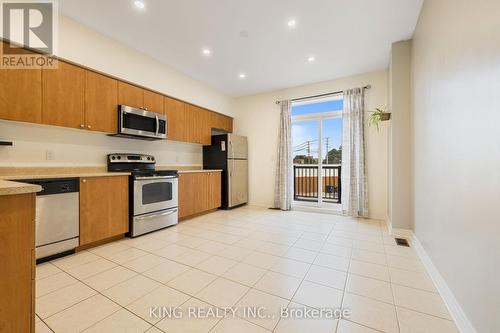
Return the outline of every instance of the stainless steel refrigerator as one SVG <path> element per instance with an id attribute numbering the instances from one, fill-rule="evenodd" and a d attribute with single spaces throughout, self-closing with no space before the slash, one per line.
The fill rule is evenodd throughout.
<path id="1" fill-rule="evenodd" d="M 231 134 L 224 134 L 212 136 L 211 141 L 211 146 L 203 146 L 203 163 L 204 169 L 222 169 L 222 208 L 226 209 L 235 207 L 248 203 L 248 151 L 247 138 L 243 136 L 239 136 Z"/>

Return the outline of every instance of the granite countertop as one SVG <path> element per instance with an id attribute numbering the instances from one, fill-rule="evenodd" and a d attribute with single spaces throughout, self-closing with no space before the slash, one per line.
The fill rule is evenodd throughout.
<path id="1" fill-rule="evenodd" d="M 42 190 L 42 187 L 38 185 L 9 181 L 0 179 L 0 196 L 3 195 L 14 195 L 21 194 L 34 193 L 38 192 Z"/>

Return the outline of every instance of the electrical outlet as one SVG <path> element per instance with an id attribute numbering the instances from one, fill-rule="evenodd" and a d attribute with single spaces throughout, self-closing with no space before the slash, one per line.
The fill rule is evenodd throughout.
<path id="1" fill-rule="evenodd" d="M 46 160 L 54 160 L 55 158 L 55 154 L 53 150 L 47 150 L 45 151 L 46 155 Z"/>

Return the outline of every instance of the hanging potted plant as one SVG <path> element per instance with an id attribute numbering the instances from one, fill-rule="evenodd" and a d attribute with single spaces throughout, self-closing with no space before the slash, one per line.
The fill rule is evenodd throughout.
<path id="1" fill-rule="evenodd" d="M 369 111 L 371 114 L 369 118 L 369 125 L 372 126 L 376 126 L 378 132 L 379 128 L 379 123 L 382 121 L 387 121 L 391 119 L 391 113 L 387 112 L 385 108 L 375 108 L 375 111 Z"/>

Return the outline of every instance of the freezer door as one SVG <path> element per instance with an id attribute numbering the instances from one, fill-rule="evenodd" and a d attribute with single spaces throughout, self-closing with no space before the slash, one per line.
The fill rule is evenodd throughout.
<path id="1" fill-rule="evenodd" d="M 248 156 L 247 137 L 228 134 L 227 137 L 228 141 L 227 144 L 228 148 L 227 157 L 230 159 L 247 159 Z"/>
<path id="2" fill-rule="evenodd" d="M 248 202 L 248 160 L 239 160 L 229 159 L 228 162 L 228 207 L 232 207 L 243 204 Z"/>

